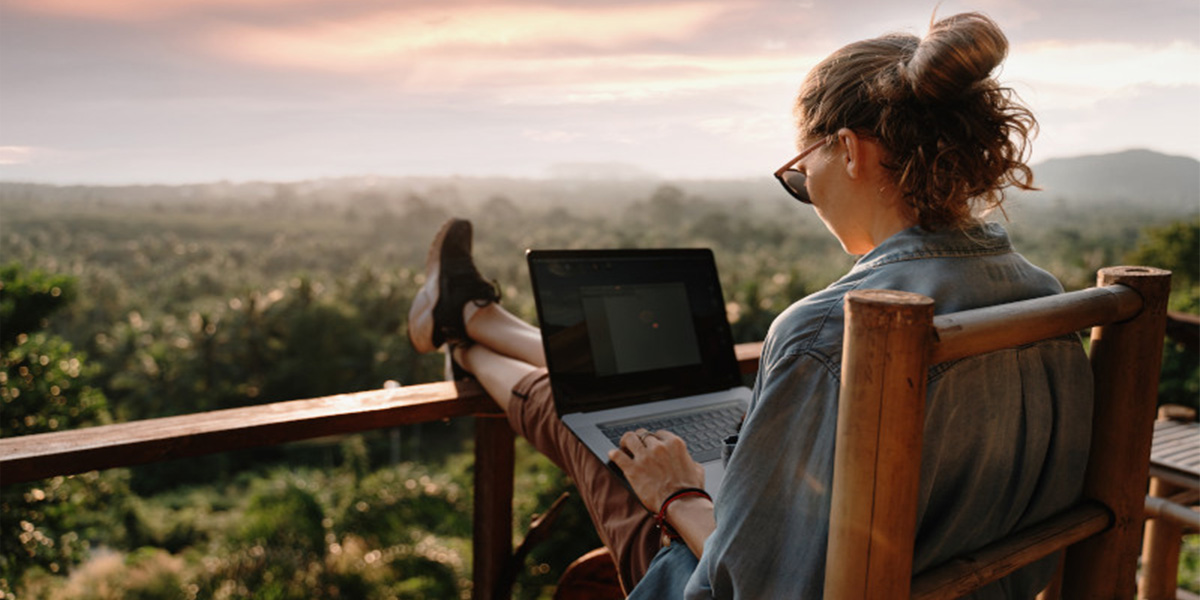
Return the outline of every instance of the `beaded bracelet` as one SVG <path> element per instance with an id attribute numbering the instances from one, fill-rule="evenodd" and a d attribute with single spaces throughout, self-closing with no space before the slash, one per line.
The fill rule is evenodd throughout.
<path id="1" fill-rule="evenodd" d="M 681 540 L 682 536 L 670 525 L 666 518 L 666 512 L 670 504 L 674 501 L 680 498 L 690 496 L 697 496 L 705 498 L 711 502 L 712 498 L 705 490 L 698 488 L 684 488 L 674 492 L 667 497 L 662 504 L 660 509 L 655 516 L 658 526 L 667 536 L 670 540 Z"/>

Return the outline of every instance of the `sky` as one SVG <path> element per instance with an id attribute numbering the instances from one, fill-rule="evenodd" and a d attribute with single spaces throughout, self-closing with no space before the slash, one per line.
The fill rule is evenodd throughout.
<path id="1" fill-rule="evenodd" d="M 341 176 L 561 176 L 579 165 L 621 165 L 625 172 L 672 178 L 757 177 L 770 174 L 795 152 L 791 104 L 807 69 L 844 44 L 893 31 L 923 35 L 932 17 L 977 9 L 997 20 L 1012 44 L 998 77 L 1022 96 L 1041 121 L 1033 161 L 1138 148 L 1200 158 L 1200 3 L 1195 0 L 804 0 L 523 0 L 0 0 L 0 180 L 79 184 L 202 183 L 212 181 L 292 181 Z"/>

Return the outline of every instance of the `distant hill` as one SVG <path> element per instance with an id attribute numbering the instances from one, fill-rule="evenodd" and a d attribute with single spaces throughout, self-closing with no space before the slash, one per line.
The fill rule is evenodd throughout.
<path id="1" fill-rule="evenodd" d="M 124 204 L 242 202 L 287 205 L 298 203 L 337 206 L 360 204 L 400 204 L 418 200 L 448 211 L 491 201 L 508 201 L 519 207 L 563 207 L 578 213 L 593 211 L 604 213 L 650 198 L 666 185 L 690 197 L 737 204 L 744 209 L 772 210 L 791 201 L 768 173 L 746 179 L 660 179 L 634 166 L 617 163 L 556 165 L 545 178 L 475 177 L 346 177 L 287 182 L 216 182 L 185 185 L 86 185 L 64 186 L 0 181 L 0 200 L 20 202 L 36 198 L 78 203 L 117 203 Z M 1200 161 L 1188 157 L 1172 156 L 1148 150 L 1131 150 L 1119 153 L 1051 159 L 1032 166 L 1039 192 L 1017 195 L 1026 207 L 1056 209 L 1124 208 L 1173 215 L 1200 215 Z"/>
<path id="2" fill-rule="evenodd" d="M 1033 165 L 1035 184 L 1044 190 L 1036 195 L 1044 198 L 1076 205 L 1101 205 L 1124 203 L 1158 209 L 1200 211 L 1200 161 L 1189 157 L 1171 156 L 1148 150 L 1137 149 L 1117 153 L 1053 159 Z"/>

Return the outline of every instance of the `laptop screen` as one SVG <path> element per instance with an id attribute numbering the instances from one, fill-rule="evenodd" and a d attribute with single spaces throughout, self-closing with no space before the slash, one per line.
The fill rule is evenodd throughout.
<path id="1" fill-rule="evenodd" d="M 712 252 L 704 249 L 675 250 L 534 250 L 527 253 L 551 382 L 560 413 L 606 409 L 649 400 L 665 399 L 727 389 L 741 383 Z"/>

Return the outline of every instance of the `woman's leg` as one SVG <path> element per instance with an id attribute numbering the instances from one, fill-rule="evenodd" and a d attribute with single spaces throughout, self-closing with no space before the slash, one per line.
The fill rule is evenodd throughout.
<path id="1" fill-rule="evenodd" d="M 494 401 L 508 414 L 513 390 L 518 382 L 539 369 L 539 367 L 497 352 L 486 345 L 477 344 L 466 346 L 453 347 L 453 359 L 465 370 L 471 373 Z"/>
<path id="2" fill-rule="evenodd" d="M 453 347 L 453 359 L 474 376 L 505 412 L 514 430 L 564 471 L 574 481 L 602 541 L 614 556 L 623 585 L 629 591 L 645 573 L 650 561 L 661 547 L 660 533 L 651 515 L 621 481 L 564 426 L 555 409 L 547 371 L 530 363 L 534 360 L 544 361 L 539 331 L 496 305 L 489 305 L 466 317 L 466 328 L 475 343 Z M 497 352 L 496 346 L 504 348 L 506 353 Z M 536 344 L 530 341 L 531 332 L 534 337 Z M 510 353 L 522 356 L 515 359 Z"/>
<path id="3" fill-rule="evenodd" d="M 450 345 L 453 360 L 464 370 L 472 374 L 501 408 L 507 410 L 512 390 L 519 381 L 533 371 L 545 366 L 540 330 L 527 323 L 496 304 L 490 303 L 483 306 L 469 303 L 463 308 L 465 328 L 469 343 Z"/>
<path id="4" fill-rule="evenodd" d="M 470 303 L 464 309 L 464 318 L 467 336 L 477 344 L 484 345 L 501 354 L 520 360 L 536 367 L 546 366 L 540 329 L 533 326 L 504 309 L 498 304 L 490 303 L 481 307 Z"/>
<path id="5" fill-rule="evenodd" d="M 628 590 L 642 577 L 661 543 L 653 518 L 636 497 L 563 424 L 556 412 L 546 369 L 540 331 L 497 305 L 492 285 L 480 276 L 471 259 L 471 226 L 466 221 L 452 220 L 446 224 L 435 239 L 427 266 L 427 281 L 415 299 L 409 318 L 410 337 L 418 350 L 431 351 L 446 340 L 457 364 L 472 374 L 506 413 L 514 430 L 561 468 L 574 480 L 602 540 L 614 555 L 622 581 Z"/>
<path id="6" fill-rule="evenodd" d="M 653 558 L 662 547 L 662 536 L 652 515 L 616 475 L 569 431 L 557 414 L 548 375 L 544 367 L 532 371 L 512 388 L 508 402 L 503 404 L 513 430 L 565 472 L 573 481 L 603 544 L 613 555 L 623 587 L 628 593 L 643 578 Z"/>

